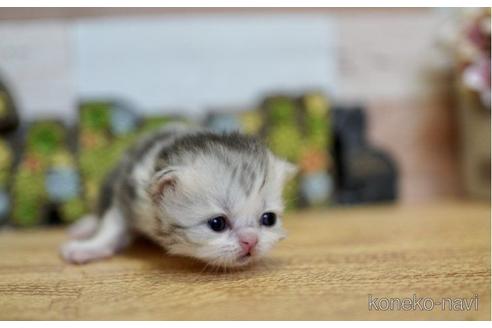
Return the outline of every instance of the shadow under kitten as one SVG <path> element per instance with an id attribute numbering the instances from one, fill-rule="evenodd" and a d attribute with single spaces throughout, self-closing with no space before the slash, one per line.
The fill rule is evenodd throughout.
<path id="1" fill-rule="evenodd" d="M 163 272 L 174 273 L 190 273 L 199 274 L 203 276 L 212 275 L 236 275 L 252 274 L 276 270 L 284 264 L 278 259 L 266 258 L 262 258 L 244 267 L 232 268 L 213 266 L 192 258 L 166 254 L 161 247 L 143 237 L 138 237 L 131 246 L 118 255 L 118 256 L 146 262 L 146 265 L 150 265 L 152 269 L 157 269 Z"/>

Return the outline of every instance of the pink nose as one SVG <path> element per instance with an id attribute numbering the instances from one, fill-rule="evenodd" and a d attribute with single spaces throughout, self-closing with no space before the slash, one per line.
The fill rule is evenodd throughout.
<path id="1" fill-rule="evenodd" d="M 242 248 L 245 253 L 251 253 L 251 252 L 256 245 L 258 241 L 257 235 L 253 232 L 245 231 L 246 232 L 239 233 L 239 242 Z"/>

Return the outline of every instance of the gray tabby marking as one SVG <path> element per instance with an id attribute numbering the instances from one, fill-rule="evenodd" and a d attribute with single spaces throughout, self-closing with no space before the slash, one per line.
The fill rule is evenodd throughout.
<path id="1" fill-rule="evenodd" d="M 243 266 L 262 256 L 285 236 L 280 219 L 283 208 L 281 193 L 284 183 L 295 171 L 292 165 L 274 156 L 257 138 L 236 133 L 220 134 L 181 125 L 172 124 L 142 139 L 127 151 L 118 164 L 108 175 L 101 187 L 96 216 L 102 220 L 95 228 L 92 237 L 82 240 L 71 240 L 61 247 L 62 256 L 69 262 L 82 263 L 104 258 L 117 252 L 129 244 L 134 233 L 140 233 L 157 242 L 171 253 L 197 258 L 210 264 L 228 267 Z M 271 212 L 278 219 L 271 225 L 266 226 L 258 219 L 266 212 Z M 87 232 L 83 224 L 77 227 L 79 236 Z M 220 215 L 220 221 L 209 219 Z M 259 192 L 267 185 L 267 192 Z M 172 172 L 168 179 L 163 176 Z"/>

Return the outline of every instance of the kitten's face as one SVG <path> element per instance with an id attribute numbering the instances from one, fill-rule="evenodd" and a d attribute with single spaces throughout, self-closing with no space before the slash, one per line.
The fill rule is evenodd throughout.
<path id="1" fill-rule="evenodd" d="M 295 171 L 293 166 L 268 154 L 268 158 L 263 164 L 252 161 L 237 161 L 231 165 L 206 157 L 195 159 L 193 164 L 186 167 L 178 167 L 169 169 L 160 176 L 157 191 L 158 197 L 156 202 L 160 215 L 173 222 L 171 226 L 163 225 L 161 235 L 166 235 L 169 241 L 165 246 L 170 253 L 194 257 L 214 265 L 228 267 L 243 266 L 264 255 L 280 240 L 285 237 L 281 219 L 283 209 L 282 190 L 285 182 Z"/>

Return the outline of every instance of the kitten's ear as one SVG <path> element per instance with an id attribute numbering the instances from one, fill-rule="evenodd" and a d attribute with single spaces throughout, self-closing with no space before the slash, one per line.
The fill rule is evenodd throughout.
<path id="1" fill-rule="evenodd" d="M 276 170 L 281 183 L 284 184 L 290 180 L 295 177 L 298 172 L 298 167 L 295 165 L 289 162 L 279 158 L 275 157 L 275 164 Z"/>
<path id="2" fill-rule="evenodd" d="M 177 184 L 178 180 L 177 171 L 175 168 L 166 168 L 162 170 L 157 172 L 152 178 L 148 190 L 152 199 L 156 202 L 160 201 L 166 192 L 175 191 Z"/>

